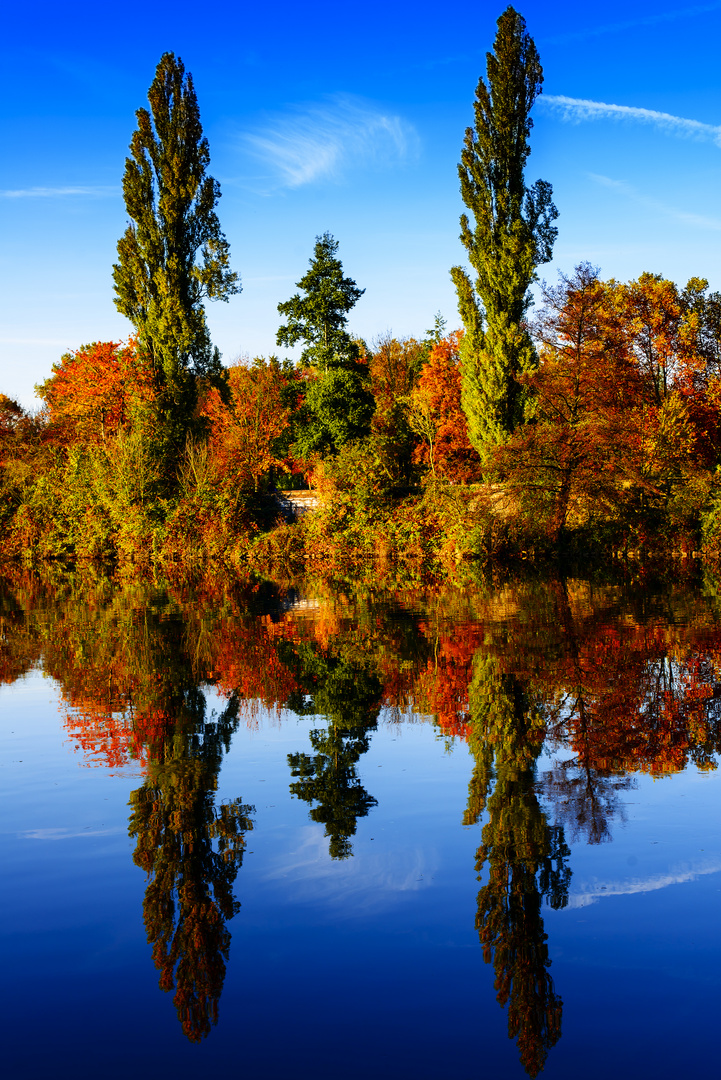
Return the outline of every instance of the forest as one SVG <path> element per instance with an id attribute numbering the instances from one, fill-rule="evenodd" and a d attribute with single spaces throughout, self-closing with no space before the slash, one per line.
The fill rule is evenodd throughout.
<path id="1" fill-rule="evenodd" d="M 207 329 L 205 301 L 227 301 L 242 290 L 216 210 L 221 187 L 207 172 L 211 157 L 191 76 L 173 52 L 162 56 L 133 134 L 122 185 L 129 225 L 120 239 L 113 274 L 116 306 L 134 328 L 127 341 L 92 342 L 62 356 L 37 391 L 43 406 L 33 413 L 0 393 L 0 553 L 6 562 L 109 562 L 124 576 L 196 578 L 221 572 L 275 574 L 318 564 L 339 575 L 359 573 L 359 566 L 392 568 L 398 581 L 453 574 L 467 561 L 593 557 L 643 560 L 721 555 L 721 501 L 717 470 L 721 441 L 721 295 L 700 277 L 681 285 L 648 271 L 629 282 L 604 279 L 599 269 L 584 261 L 546 284 L 538 270 L 552 259 L 558 213 L 548 181 L 526 182 L 532 107 L 544 84 L 540 58 L 522 16 L 510 6 L 499 18 L 497 36 L 474 97 L 474 123 L 465 133 L 458 172 L 464 206 L 460 238 L 470 267 L 452 267 L 461 325 L 451 331 L 441 316 L 419 337 L 359 339 L 348 329 L 351 311 L 364 291 L 344 270 L 336 237 L 320 232 L 297 293 L 278 305 L 277 347 L 300 351 L 298 359 L 259 357 L 224 366 Z M 309 486 L 317 494 L 318 508 L 295 520 L 283 492 Z"/>

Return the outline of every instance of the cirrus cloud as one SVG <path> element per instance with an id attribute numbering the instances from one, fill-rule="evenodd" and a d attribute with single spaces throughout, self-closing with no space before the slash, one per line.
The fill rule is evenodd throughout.
<path id="1" fill-rule="evenodd" d="M 662 201 L 644 194 L 628 183 L 599 174 L 590 172 L 586 174 L 590 180 L 599 185 L 615 191 L 629 199 L 662 215 L 673 219 L 685 225 L 700 228 L 704 230 L 721 231 L 721 220 L 698 214 L 669 205 Z"/>
<path id="2" fill-rule="evenodd" d="M 414 127 L 400 117 L 363 99 L 346 95 L 336 95 L 322 103 L 294 107 L 290 112 L 273 116 L 261 130 L 244 133 L 243 141 L 251 155 L 268 167 L 276 186 L 295 188 L 324 179 L 337 179 L 352 166 L 390 167 L 401 163 L 417 153 L 418 137 Z"/>
<path id="3" fill-rule="evenodd" d="M 47 187 L 39 186 L 17 189 L 0 189 L 0 198 L 16 199 L 27 198 L 54 198 L 72 196 L 103 197 L 121 194 L 121 188 L 117 186 L 99 186 L 67 186 Z"/>
<path id="4" fill-rule="evenodd" d="M 685 8 L 639 16 L 631 19 L 614 23 L 597 25 L 547 37 L 540 39 L 547 43 L 560 44 L 607 34 L 624 33 L 631 29 L 662 24 L 678 20 L 686 19 L 714 12 L 721 8 L 721 2 L 708 3 Z"/>
<path id="5" fill-rule="evenodd" d="M 712 142 L 721 148 L 721 126 L 706 123 L 647 108 L 614 104 L 570 97 L 563 95 L 543 95 L 538 99 L 538 104 L 561 115 L 561 119 L 576 123 L 592 120 L 607 120 L 633 122 L 652 125 L 668 134 L 680 137 Z"/>

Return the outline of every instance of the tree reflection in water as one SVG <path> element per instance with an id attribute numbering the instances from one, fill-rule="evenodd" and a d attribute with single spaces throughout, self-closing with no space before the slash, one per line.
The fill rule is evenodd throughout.
<path id="1" fill-rule="evenodd" d="M 74 596 L 27 579 L 18 590 L 0 585 L 0 681 L 12 682 L 39 661 L 62 688 L 68 734 L 90 763 L 114 770 L 134 762 L 145 770 L 144 783 L 130 796 L 134 860 L 149 875 L 144 905 L 145 926 L 163 989 L 172 990 L 182 1027 L 191 1041 L 203 1038 L 216 1021 L 230 942 L 228 923 L 240 907 L 233 891 L 253 810 L 239 799 L 216 806 L 218 773 L 240 715 L 253 724 L 260 708 L 326 718 L 310 734 L 311 751 L 290 754 L 291 794 L 310 804 L 310 818 L 324 826 L 333 859 L 349 858 L 358 823 L 377 804 L 357 773 L 382 709 L 398 719 L 408 710 L 435 723 L 448 739 L 467 740 L 474 762 L 464 823 L 484 822 L 477 857 L 479 880 L 476 923 L 485 959 L 494 966 L 496 993 L 528 1074 L 536 1076 L 561 1033 L 562 1002 L 553 984 L 541 905 L 565 906 L 570 882 L 566 836 L 596 844 L 611 839 L 611 820 L 623 815 L 621 795 L 636 770 L 662 776 L 691 764 L 714 769 L 721 742 L 721 636 L 718 612 L 692 594 L 647 595 L 554 580 L 415 598 L 399 619 L 399 604 L 327 593 L 297 616 L 268 594 L 259 618 L 257 587 L 225 597 L 222 605 L 143 590 L 117 590 L 109 581 Z M 202 686 L 215 683 L 226 701 L 219 714 L 208 715 Z M 543 744 L 555 759 L 540 767 Z"/>
<path id="2" fill-rule="evenodd" d="M 188 690 L 176 704 L 175 722 L 167 727 L 167 734 L 151 747 L 145 784 L 131 794 L 130 835 L 137 840 L 133 859 L 149 876 L 143 907 L 147 939 L 153 946 L 153 961 L 161 973 L 159 986 L 166 992 L 175 988 L 174 1003 L 185 1034 L 193 1042 L 207 1036 L 218 1018 L 218 1003 L 222 991 L 231 936 L 226 924 L 241 908 L 233 893 L 233 884 L 242 862 L 246 832 L 252 829 L 252 808 L 237 800 L 216 807 L 214 795 L 223 751 L 237 725 L 237 699 L 232 699 L 219 717 L 206 720 L 204 695 L 197 690 Z"/>
<path id="3" fill-rule="evenodd" d="M 201 685 L 213 682 L 214 627 L 192 608 L 182 612 L 164 594 L 110 592 L 109 597 L 50 603 L 42 596 L 34 614 L 21 620 L 6 599 L 1 597 L 0 620 L 14 619 L 13 642 L 29 661 L 42 652 L 45 671 L 59 681 L 69 711 L 65 725 L 89 763 L 116 770 L 134 762 L 144 767 L 145 783 L 130 795 L 130 835 L 136 839 L 134 861 L 149 875 L 143 907 L 146 932 L 164 991 L 175 990 L 174 1001 L 185 1035 L 197 1042 L 216 1024 L 231 936 L 227 924 L 241 906 L 232 894 L 254 808 L 237 799 L 216 806 L 215 795 L 222 758 L 237 727 L 239 698 L 231 693 L 219 715 L 209 715 Z"/>
<path id="4" fill-rule="evenodd" d="M 356 833 L 358 819 L 366 816 L 378 801 L 366 791 L 356 772 L 356 764 L 369 748 L 369 736 L 377 725 L 382 686 L 377 676 L 359 663 L 313 647 L 306 641 L 298 646 L 297 656 L 302 673 L 299 679 L 309 694 L 293 703 L 296 712 L 327 717 L 327 729 L 313 729 L 308 736 L 315 754 L 299 753 L 288 754 L 288 763 L 297 782 L 290 784 L 290 794 L 310 803 L 318 803 L 310 811 L 311 819 L 325 826 L 325 834 L 329 839 L 329 853 L 333 859 L 344 859 L 352 855 L 351 837 Z"/>
<path id="5" fill-rule="evenodd" d="M 550 962 L 540 904 L 545 899 L 555 909 L 566 906 L 571 873 L 565 862 L 570 855 L 561 826 L 550 826 L 535 794 L 535 765 L 546 735 L 543 721 L 515 675 L 504 673 L 496 659 L 479 651 L 473 663 L 473 678 L 468 692 L 471 723 L 469 742 L 476 761 L 464 823 L 476 822 L 484 807 L 487 815 L 475 864 L 480 878 L 487 864 L 489 878 L 478 894 L 476 924 L 486 963 L 493 962 L 498 1003 L 508 1008 L 508 1036 L 517 1040 L 523 1066 L 534 1078 L 543 1067 L 548 1051 L 561 1036 L 562 1003 L 548 970 Z"/>

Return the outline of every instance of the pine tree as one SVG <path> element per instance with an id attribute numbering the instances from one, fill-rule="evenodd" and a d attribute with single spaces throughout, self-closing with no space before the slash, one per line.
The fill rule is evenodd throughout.
<path id="1" fill-rule="evenodd" d="M 220 354 L 211 345 L 203 300 L 224 300 L 241 291 L 237 275 L 229 269 L 229 247 L 214 210 L 221 194 L 218 182 L 205 174 L 210 159 L 208 142 L 203 133 L 192 77 L 172 52 L 163 54 L 148 93 L 150 108 L 136 111 L 138 126 L 132 137 L 123 180 L 124 199 L 131 222 L 118 243 L 119 262 L 113 268 L 117 308 L 136 326 L 139 348 L 152 365 L 156 387 L 155 431 L 165 460 L 182 449 L 196 403 L 196 381 L 201 375 L 217 381 L 221 376 Z"/>
<path id="2" fill-rule="evenodd" d="M 536 354 L 523 318 L 531 302 L 529 287 L 535 279 L 537 266 L 550 260 L 557 230 L 551 223 L 557 216 L 550 184 L 540 179 L 530 188 L 525 185 L 524 170 L 530 150 L 531 108 L 542 87 L 543 73 L 536 48 L 522 16 L 509 6 L 499 19 L 493 53 L 487 53 L 487 82 L 479 79 L 474 107 L 475 127 L 467 128 L 459 168 L 462 199 L 474 218 L 473 229 L 466 214 L 461 216 L 461 238 L 476 276 L 474 283 L 464 269 L 456 265 L 451 272 L 465 329 L 462 351 L 463 377 L 463 407 L 468 419 L 470 440 L 483 456 L 523 419 L 523 395 L 517 376 L 536 367 Z"/>
<path id="3" fill-rule="evenodd" d="M 362 361 L 360 345 L 346 331 L 348 313 L 366 290 L 358 288 L 354 280 L 343 276 L 342 261 L 336 257 L 338 243 L 329 232 L 317 237 L 309 270 L 296 285 L 305 295 L 296 294 L 287 301 L 278 304 L 278 312 L 289 320 L 277 331 L 277 344 L 291 347 L 302 341 L 306 346 L 300 357 L 301 365 L 311 370 L 305 397 L 303 424 L 296 442 L 297 451 L 303 457 L 337 451 L 345 444 L 368 433 L 374 409 L 373 397 L 370 391 L 368 366 Z"/>
<path id="4" fill-rule="evenodd" d="M 335 365 L 342 366 L 357 359 L 359 354 L 358 346 L 346 331 L 347 315 L 366 290 L 358 288 L 355 281 L 343 276 L 342 261 L 336 257 L 338 243 L 329 232 L 317 237 L 310 268 L 297 285 L 306 295 L 295 294 L 288 301 L 277 304 L 279 313 L 288 317 L 288 323 L 280 327 L 277 333 L 277 344 L 292 347 L 301 341 L 307 345 L 301 356 L 301 363 L 322 372 Z"/>

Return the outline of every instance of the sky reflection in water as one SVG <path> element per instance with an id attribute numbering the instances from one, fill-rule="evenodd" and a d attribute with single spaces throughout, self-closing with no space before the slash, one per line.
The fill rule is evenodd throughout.
<path id="1" fill-rule="evenodd" d="M 636 594 L 575 581 L 470 588 L 462 594 L 353 598 L 319 588 L 301 597 L 269 589 L 204 600 L 115 590 L 106 585 L 65 595 L 24 580 L 2 591 L 0 647 L 4 888 L 1 903 L 7 1076 L 120 1076 L 141 1066 L 163 1075 L 229 1067 L 250 1077 L 410 1077 L 543 1076 L 673 1075 L 682 1068 L 716 1069 L 713 1034 L 719 1001 L 721 862 L 718 772 L 721 633 L 714 599 L 683 591 Z"/>

